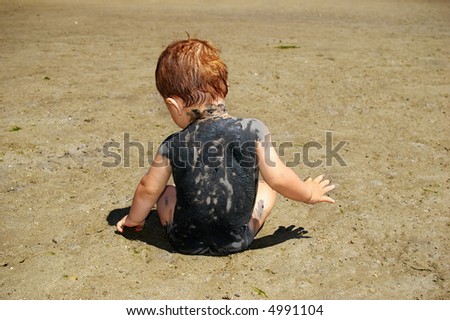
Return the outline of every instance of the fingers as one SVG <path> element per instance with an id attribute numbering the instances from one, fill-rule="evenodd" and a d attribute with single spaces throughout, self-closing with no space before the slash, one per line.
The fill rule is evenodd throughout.
<path id="1" fill-rule="evenodd" d="M 124 227 L 129 227 L 134 229 L 134 231 L 138 232 L 144 229 L 144 223 L 135 223 L 131 221 L 131 222 L 128 220 L 127 219 L 128 216 L 124 216 L 116 225 L 116 229 L 119 233 L 123 233 L 124 231 Z"/>
<path id="2" fill-rule="evenodd" d="M 124 229 L 124 227 L 126 227 L 125 221 L 126 223 L 127 216 L 123 217 L 116 225 L 116 230 L 121 233 L 123 233 Z"/>
<path id="3" fill-rule="evenodd" d="M 328 196 L 322 196 L 320 201 L 323 202 L 331 203 L 335 203 L 335 200 Z"/>
<path id="4" fill-rule="evenodd" d="M 324 179 L 324 175 L 320 175 L 315 178 L 314 179 L 313 181 L 320 184 L 320 185 L 324 186 L 330 184 L 331 180 L 329 179 L 322 180 Z M 307 181 L 310 180 L 311 182 L 311 179 L 310 177 Z"/>
<path id="5" fill-rule="evenodd" d="M 319 184 L 320 187 L 327 190 L 325 193 L 334 189 L 335 187 L 335 186 L 331 184 L 330 185 L 331 181 L 330 179 L 321 180 L 325 177 L 323 175 L 319 175 L 321 176 L 316 177 L 313 181 Z"/>
<path id="6" fill-rule="evenodd" d="M 312 181 L 319 184 L 323 186 L 327 185 L 332 181 L 329 179 L 322 180 L 324 179 L 324 175 L 320 175 L 315 178 L 313 179 L 311 178 L 309 178 L 305 181 Z"/>
<path id="7" fill-rule="evenodd" d="M 123 233 L 123 222 L 122 220 L 120 221 L 116 224 L 116 230 L 121 233 Z"/>
<path id="8" fill-rule="evenodd" d="M 315 200 L 313 199 L 311 203 L 324 202 L 331 203 L 335 203 L 335 200 L 328 196 L 326 194 L 334 189 L 335 189 L 335 185 L 331 184 L 331 179 L 324 179 L 324 175 L 320 175 L 312 179 L 313 178 L 309 178 L 304 182 L 308 182 L 311 183 L 311 182 L 316 185 L 316 196 Z"/>
<path id="9" fill-rule="evenodd" d="M 335 200 L 328 196 L 326 196 L 327 193 L 334 189 L 335 189 L 335 185 L 329 184 L 332 182 L 329 180 L 324 180 L 319 183 L 319 184 L 322 189 L 323 195 L 321 199 L 321 202 L 335 203 Z"/>
<path id="10" fill-rule="evenodd" d="M 333 184 L 330 184 L 332 180 L 326 179 L 322 181 L 319 184 L 323 191 L 323 195 L 324 194 L 321 199 L 322 202 L 335 203 L 335 200 L 332 198 L 326 195 L 329 192 L 335 188 L 337 187 Z M 322 176 L 321 176 L 322 178 L 324 177 Z"/>
<path id="11" fill-rule="evenodd" d="M 323 181 L 319 183 L 319 187 L 323 189 L 327 189 L 327 188 L 332 185 L 330 185 L 330 181 L 328 180 L 323 180 Z"/>
<path id="12" fill-rule="evenodd" d="M 330 185 L 331 181 L 332 180 L 328 179 L 323 180 L 324 176 L 325 175 L 320 175 L 313 179 L 311 178 L 309 178 L 305 181 L 308 182 L 314 182 L 318 184 L 319 184 L 320 187 L 327 190 L 326 192 L 330 191 L 335 188 L 335 186 L 331 184 Z"/>
<path id="13" fill-rule="evenodd" d="M 335 185 L 329 185 L 323 188 L 324 192 L 324 194 L 327 193 L 332 190 L 335 189 Z"/>

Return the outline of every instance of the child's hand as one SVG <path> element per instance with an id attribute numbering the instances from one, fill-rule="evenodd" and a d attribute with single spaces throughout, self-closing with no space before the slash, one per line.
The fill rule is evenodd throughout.
<path id="1" fill-rule="evenodd" d="M 124 227 L 134 228 L 135 231 L 140 231 L 143 229 L 145 222 L 145 220 L 141 222 L 135 222 L 130 219 L 128 215 L 127 215 L 121 219 L 116 225 L 116 228 L 118 232 L 123 233 Z"/>
<path id="2" fill-rule="evenodd" d="M 336 201 L 325 194 L 327 193 L 335 188 L 335 185 L 330 184 L 330 180 L 323 180 L 323 174 L 313 179 L 309 177 L 304 183 L 310 188 L 311 192 L 311 196 L 309 200 L 305 201 L 307 203 L 312 204 L 320 202 L 324 202 L 333 203 Z"/>

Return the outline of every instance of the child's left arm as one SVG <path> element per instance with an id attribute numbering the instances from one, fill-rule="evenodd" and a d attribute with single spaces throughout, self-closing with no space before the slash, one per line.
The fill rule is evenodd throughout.
<path id="1" fill-rule="evenodd" d="M 125 227 L 134 227 L 136 231 L 142 230 L 144 226 L 146 217 L 165 189 L 172 171 L 169 160 L 158 153 L 153 162 L 149 170 L 142 178 L 136 189 L 129 214 L 121 219 L 116 225 L 117 231 L 122 233 Z"/>

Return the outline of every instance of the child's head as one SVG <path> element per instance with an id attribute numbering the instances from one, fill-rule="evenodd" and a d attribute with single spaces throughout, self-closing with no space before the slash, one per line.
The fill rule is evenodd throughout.
<path id="1" fill-rule="evenodd" d="M 187 107 L 206 104 L 225 98 L 228 92 L 228 73 L 226 65 L 222 62 L 219 56 L 219 50 L 207 41 L 195 39 L 190 39 L 172 42 L 160 55 L 155 73 L 156 83 L 157 89 L 164 99 L 176 96 L 182 99 Z"/>

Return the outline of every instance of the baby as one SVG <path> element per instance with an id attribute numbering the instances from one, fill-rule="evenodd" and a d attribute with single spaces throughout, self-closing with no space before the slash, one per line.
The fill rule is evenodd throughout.
<path id="1" fill-rule="evenodd" d="M 226 66 L 219 57 L 219 51 L 210 42 L 196 39 L 172 42 L 160 55 L 155 73 L 157 89 L 162 96 L 172 119 L 182 130 L 169 136 L 161 145 L 151 167 L 141 180 L 136 189 L 129 214 L 117 223 L 117 230 L 122 233 L 125 227 L 133 228 L 137 231 L 142 230 L 147 216 L 155 204 L 161 224 L 166 227 L 169 240 L 177 251 L 187 254 L 227 255 L 247 249 L 262 226 L 274 206 L 277 192 L 293 200 L 312 204 L 320 202 L 335 202 L 326 194 L 335 187 L 321 176 L 303 181 L 281 161 L 271 143 L 269 129 L 258 119 L 247 119 L 231 117 L 227 112 L 225 98 L 228 92 L 228 72 Z M 166 185 L 172 174 L 175 186 Z M 260 173 L 264 181 L 259 180 Z"/>

